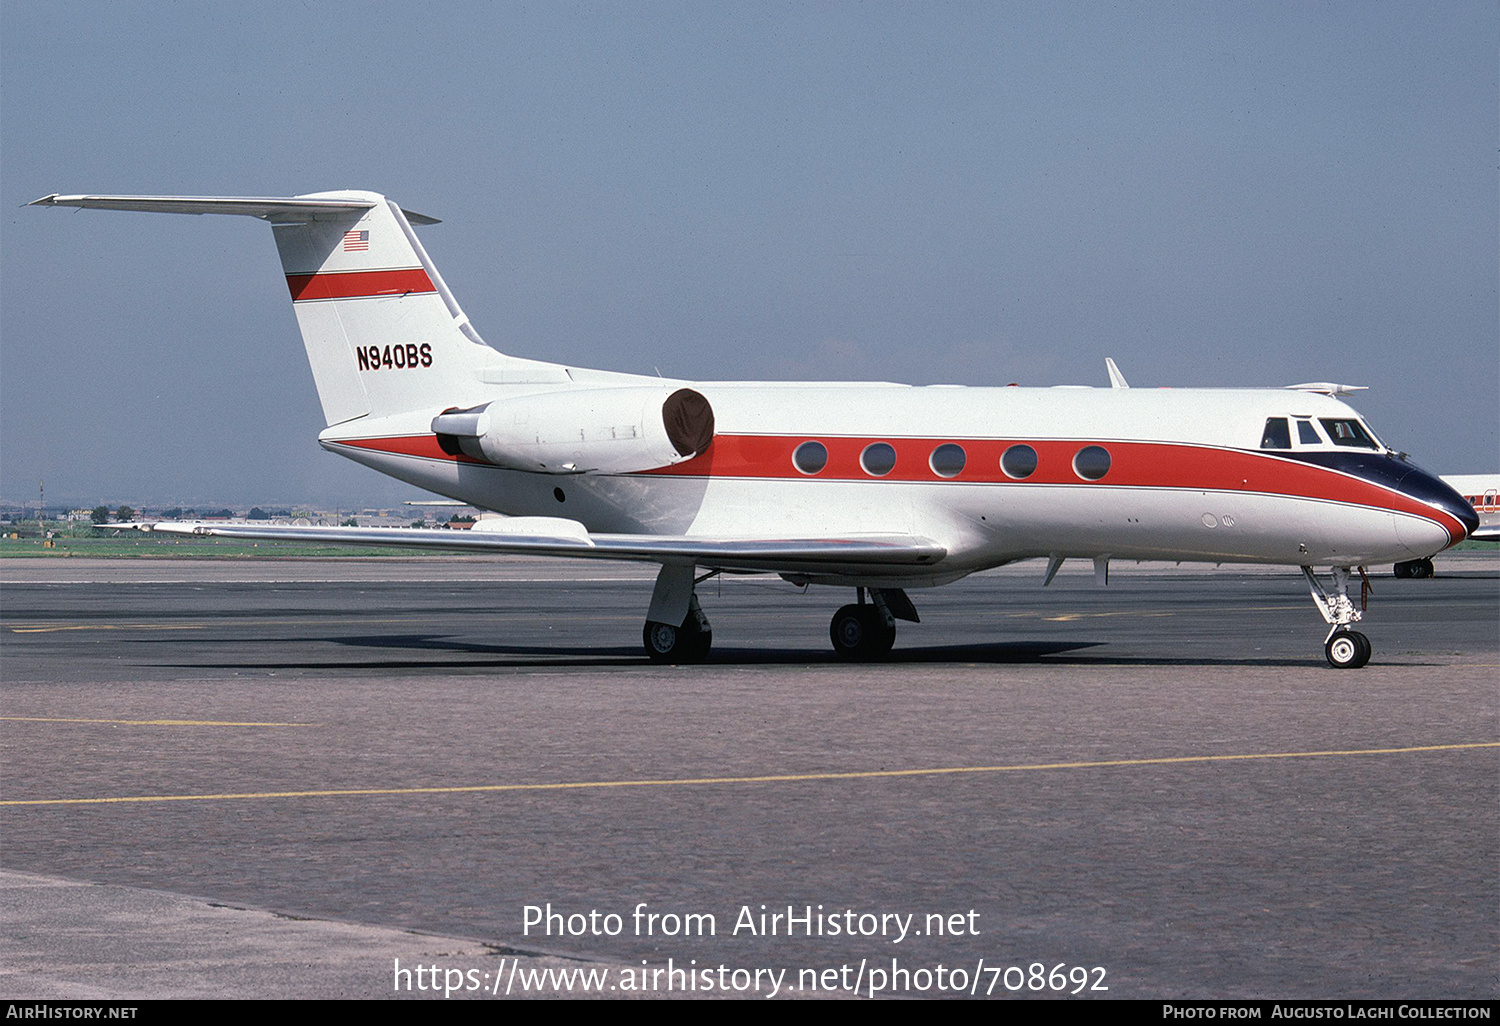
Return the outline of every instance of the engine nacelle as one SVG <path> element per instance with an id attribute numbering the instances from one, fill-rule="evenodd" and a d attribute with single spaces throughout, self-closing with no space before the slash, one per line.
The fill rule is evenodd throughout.
<path id="1" fill-rule="evenodd" d="M 649 470 L 681 462 L 705 451 L 714 436 L 714 414 L 707 399 L 691 388 L 645 387 L 562 390 L 493 402 L 469 409 L 444 411 L 430 425 L 444 450 L 511 469 L 558 474 L 595 473 L 615 474 Z"/>

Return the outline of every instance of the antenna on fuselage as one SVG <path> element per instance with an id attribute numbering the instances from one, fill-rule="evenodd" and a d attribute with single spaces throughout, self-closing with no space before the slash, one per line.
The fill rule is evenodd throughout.
<path id="1" fill-rule="evenodd" d="M 1112 358 L 1106 357 L 1106 365 L 1112 388 L 1122 389 L 1130 387 L 1125 378 Z"/>
<path id="2" fill-rule="evenodd" d="M 1319 394 L 1335 397 L 1352 393 L 1357 391 L 1368 390 L 1368 386 L 1359 386 L 1330 382 L 1308 382 L 1293 385 L 1283 386 L 1288 390 L 1294 390 Z"/>

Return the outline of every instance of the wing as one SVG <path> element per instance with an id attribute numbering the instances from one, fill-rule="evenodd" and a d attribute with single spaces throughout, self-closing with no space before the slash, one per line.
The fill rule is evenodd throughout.
<path id="1" fill-rule="evenodd" d="M 245 539 L 525 555 L 673 563 L 690 562 L 707 568 L 775 572 L 816 572 L 869 571 L 881 568 L 906 569 L 936 565 L 946 554 L 946 549 L 930 539 L 911 535 L 865 534 L 836 538 L 724 538 L 622 534 L 592 534 L 578 521 L 546 517 L 518 517 L 479 521 L 471 530 L 166 522 L 99 525 L 101 529 L 126 528 L 150 532 Z"/>

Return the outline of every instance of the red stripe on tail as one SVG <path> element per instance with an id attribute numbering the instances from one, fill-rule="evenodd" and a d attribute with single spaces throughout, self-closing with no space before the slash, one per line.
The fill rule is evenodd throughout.
<path id="1" fill-rule="evenodd" d="M 435 287 L 423 268 L 408 269 L 287 275 L 287 281 L 293 301 L 359 298 L 437 292 Z"/>

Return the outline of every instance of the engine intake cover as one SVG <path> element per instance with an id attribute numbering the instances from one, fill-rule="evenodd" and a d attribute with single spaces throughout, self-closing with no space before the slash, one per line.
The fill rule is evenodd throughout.
<path id="1" fill-rule="evenodd" d="M 714 417 L 711 405 L 705 397 L 693 389 L 683 388 L 672 393 L 663 405 L 662 414 L 667 436 L 680 456 L 688 458 L 706 450 L 714 435 Z"/>

